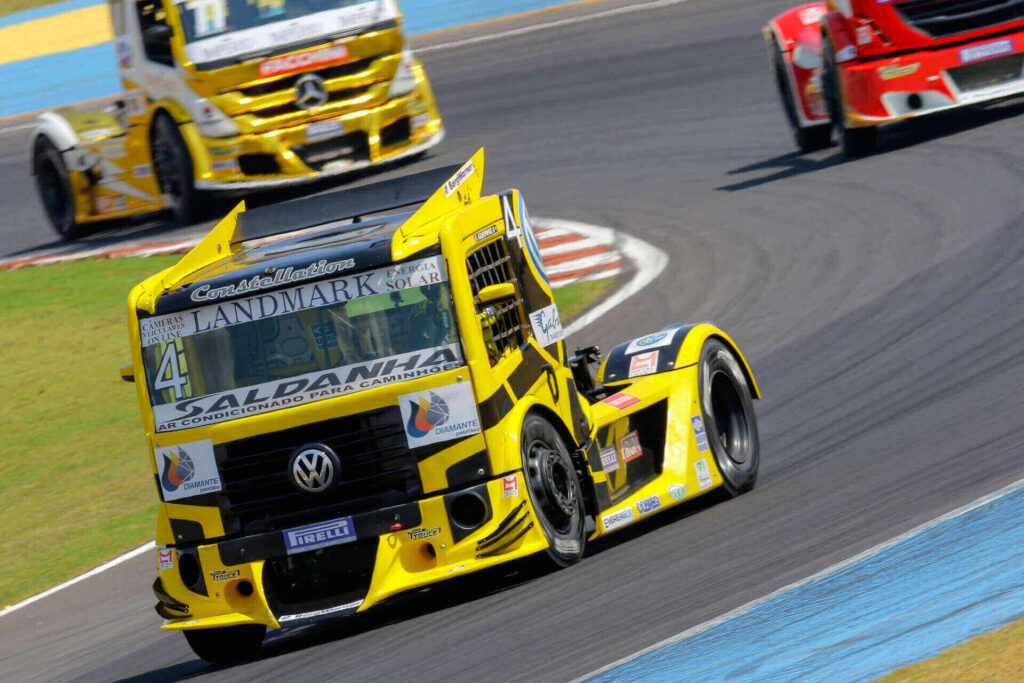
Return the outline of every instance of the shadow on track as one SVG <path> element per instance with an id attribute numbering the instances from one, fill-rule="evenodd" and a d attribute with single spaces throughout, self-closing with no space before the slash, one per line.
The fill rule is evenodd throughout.
<path id="1" fill-rule="evenodd" d="M 543 580 L 557 571 L 540 555 L 484 570 L 465 577 L 453 579 L 384 601 L 366 613 L 321 621 L 280 631 L 269 631 L 260 657 L 253 661 L 271 661 L 279 657 L 375 631 L 392 624 L 424 616 L 505 592 L 532 582 Z M 720 489 L 636 524 L 588 546 L 582 562 L 660 528 L 672 525 L 728 499 L 727 495 Z M 232 671 L 245 677 L 244 663 L 233 666 L 210 665 L 198 659 L 191 659 L 120 680 L 116 683 L 140 683 L 144 681 L 173 681 L 186 680 L 224 671 Z"/>
<path id="2" fill-rule="evenodd" d="M 882 129 L 879 144 L 879 152 L 864 159 L 883 155 L 928 142 L 997 123 L 1024 114 L 1024 99 L 1016 98 L 994 104 L 949 111 L 886 126 Z M 810 173 L 857 160 L 845 157 L 841 150 L 833 147 L 832 153 L 820 152 L 805 156 L 795 151 L 728 171 L 729 176 L 741 175 L 766 170 L 774 171 L 767 175 L 717 187 L 719 191 L 734 192 L 764 185 L 775 181 Z M 822 159 L 821 154 L 829 154 Z"/>

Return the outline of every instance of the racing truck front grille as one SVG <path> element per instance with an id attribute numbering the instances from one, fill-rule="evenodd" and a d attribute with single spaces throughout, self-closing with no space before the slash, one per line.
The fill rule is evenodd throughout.
<path id="1" fill-rule="evenodd" d="M 358 74 L 369 69 L 375 61 L 393 53 L 387 53 L 369 58 L 346 63 L 313 71 L 294 74 L 272 81 L 251 86 L 232 89 L 248 97 L 256 97 L 284 91 L 294 91 L 298 80 L 308 73 L 314 73 L 325 81 L 336 78 Z"/>
<path id="2" fill-rule="evenodd" d="M 290 114 L 300 113 L 306 111 L 298 106 L 295 101 L 283 105 L 254 110 L 253 113 L 261 119 L 269 119 Z M 332 91 L 328 92 L 328 98 L 326 104 L 335 103 L 362 97 L 371 91 L 372 85 L 370 85 Z"/>
<path id="3" fill-rule="evenodd" d="M 235 522 L 242 533 L 251 534 L 284 529 L 331 517 L 338 517 L 406 503 L 423 495 L 416 456 L 408 447 L 399 407 L 386 408 L 229 443 L 217 448 L 217 458 L 223 487 L 224 515 Z M 300 447 L 312 443 L 328 445 L 340 459 L 340 466 L 335 484 L 326 492 L 315 494 L 302 493 L 294 484 L 289 466 L 292 455 Z"/>
<path id="4" fill-rule="evenodd" d="M 351 603 L 364 599 L 370 584 L 379 538 L 374 538 L 290 556 L 273 558 L 266 561 L 263 571 L 263 584 L 268 603 L 274 615 L 305 613 Z"/>
<path id="5" fill-rule="evenodd" d="M 1024 0 L 906 0 L 902 2 L 895 2 L 894 6 L 907 25 L 933 37 L 944 37 L 1024 19 Z"/>
<path id="6" fill-rule="evenodd" d="M 339 159 L 348 159 L 356 161 L 369 159 L 369 148 L 367 134 L 363 131 L 355 131 L 339 137 L 293 147 L 292 150 L 308 167 L 320 172 L 326 164 Z"/>
<path id="7" fill-rule="evenodd" d="M 981 89 L 1020 79 L 1024 68 L 1024 54 L 1018 53 L 990 59 L 949 69 L 948 73 L 960 91 L 965 92 Z"/>

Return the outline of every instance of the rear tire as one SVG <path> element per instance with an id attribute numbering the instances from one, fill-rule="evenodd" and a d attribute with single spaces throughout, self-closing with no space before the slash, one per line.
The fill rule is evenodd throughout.
<path id="1" fill-rule="evenodd" d="M 541 528 L 549 542 L 548 556 L 558 567 L 565 567 L 577 562 L 582 558 L 586 542 L 586 523 L 582 488 L 568 449 L 557 429 L 547 420 L 535 414 L 528 414 L 523 424 L 521 447 L 525 484 Z"/>
<path id="2" fill-rule="evenodd" d="M 703 346 L 699 363 L 699 390 L 706 435 L 717 466 L 723 477 L 725 490 L 734 497 L 753 489 L 756 483 L 759 464 L 759 437 L 750 388 L 743 370 L 731 350 L 718 339 L 709 339 Z"/>
<path id="3" fill-rule="evenodd" d="M 155 119 L 151 133 L 151 145 L 154 167 L 161 192 L 172 197 L 171 211 L 183 227 L 205 219 L 211 210 L 211 196 L 195 188 L 195 177 L 192 157 L 176 123 L 167 114 L 159 114 Z"/>
<path id="4" fill-rule="evenodd" d="M 49 221 L 62 240 L 71 241 L 79 238 L 86 232 L 83 225 L 75 221 L 75 201 L 69 175 L 60 152 L 51 140 L 43 135 L 36 140 L 33 150 L 33 173 L 35 177 L 39 197 Z"/>
<path id="5" fill-rule="evenodd" d="M 774 35 L 772 36 L 770 51 L 772 66 L 779 94 L 787 120 L 801 153 L 806 153 L 827 148 L 832 145 L 832 124 L 828 123 L 806 127 L 801 127 L 796 107 L 797 97 L 791 85 L 783 54 Z"/>
<path id="6" fill-rule="evenodd" d="M 210 663 L 219 664 L 235 663 L 252 659 L 259 655 L 266 629 L 264 625 L 243 625 L 229 627 L 189 630 L 183 632 L 190 647 L 197 656 Z"/>
<path id="7" fill-rule="evenodd" d="M 874 126 L 868 127 L 850 128 L 846 127 L 842 90 L 839 80 L 833 45 L 826 35 L 823 39 L 824 74 L 822 78 L 828 110 L 845 155 L 851 158 L 861 157 L 877 152 L 879 140 L 878 128 Z"/>

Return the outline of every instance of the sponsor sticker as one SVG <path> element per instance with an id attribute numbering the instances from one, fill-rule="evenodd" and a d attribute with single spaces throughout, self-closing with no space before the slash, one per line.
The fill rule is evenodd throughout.
<path id="1" fill-rule="evenodd" d="M 347 302 L 381 293 L 407 289 L 446 281 L 447 277 L 440 255 L 356 274 L 297 286 L 224 303 L 214 303 L 186 311 L 145 318 L 139 321 L 142 346 L 147 346 L 222 328 Z M 196 287 L 190 296 L 193 301 L 204 303 L 266 289 L 293 282 L 314 278 L 356 267 L 353 258 L 330 262 L 323 259 L 304 268 L 287 267 L 263 276 L 258 275 L 236 283 L 216 287 L 206 284 Z"/>
<path id="2" fill-rule="evenodd" d="M 659 351 L 655 350 L 650 352 L 635 355 L 630 358 L 630 364 L 628 378 L 653 374 L 657 371 Z"/>
<path id="3" fill-rule="evenodd" d="M 429 123 L 430 117 L 428 113 L 424 113 L 413 116 L 411 120 L 412 127 L 415 131 L 424 127 Z"/>
<path id="4" fill-rule="evenodd" d="M 134 66 L 134 54 L 130 39 L 126 37 L 118 37 L 115 46 L 119 67 L 122 69 L 132 69 Z"/>
<path id="5" fill-rule="evenodd" d="M 215 582 L 225 582 L 239 577 L 241 573 L 239 569 L 233 569 L 231 570 L 211 570 L 210 573 L 211 579 Z"/>
<path id="6" fill-rule="evenodd" d="M 493 235 L 497 232 L 498 228 L 497 224 L 496 224 L 479 232 L 474 235 L 474 240 L 477 242 L 481 241 Z"/>
<path id="7" fill-rule="evenodd" d="M 706 452 L 709 448 L 708 440 L 701 415 L 691 417 L 691 421 L 698 449 L 698 452 Z"/>
<path id="8" fill-rule="evenodd" d="M 215 160 L 211 162 L 211 167 L 213 171 L 229 172 L 238 170 L 239 166 L 238 165 L 237 159 L 227 159 L 223 160 Z"/>
<path id="9" fill-rule="evenodd" d="M 1014 52 L 1012 40 L 1007 38 L 963 48 L 959 50 L 960 64 L 966 64 Z"/>
<path id="10" fill-rule="evenodd" d="M 541 347 L 546 347 L 564 339 L 564 332 L 559 316 L 557 304 L 551 305 L 529 314 L 531 328 L 534 336 Z"/>
<path id="11" fill-rule="evenodd" d="M 285 543 L 286 551 L 289 555 L 351 542 L 357 540 L 351 515 L 340 519 L 308 525 L 287 530 L 282 532 Z"/>
<path id="12" fill-rule="evenodd" d="M 152 176 L 152 167 L 148 164 L 143 164 L 134 166 L 133 171 L 134 176 L 138 178 L 147 178 Z"/>
<path id="13" fill-rule="evenodd" d="M 457 383 L 399 396 L 399 403 L 409 447 L 413 448 L 461 438 L 482 432 L 472 388 L 469 382 Z"/>
<path id="14" fill-rule="evenodd" d="M 344 126 L 337 120 L 318 121 L 306 127 L 306 137 L 307 141 L 312 142 L 338 136 L 344 134 Z"/>
<path id="15" fill-rule="evenodd" d="M 127 200 L 123 195 L 111 196 L 106 195 L 96 196 L 94 205 L 97 214 L 106 214 L 120 212 L 127 210 Z"/>
<path id="16" fill-rule="evenodd" d="M 825 8 L 818 6 L 814 6 L 802 10 L 797 14 L 802 24 L 809 25 L 816 23 L 826 12 Z"/>
<path id="17" fill-rule="evenodd" d="M 674 329 L 651 334 L 632 340 L 627 347 L 625 351 L 626 356 L 642 351 L 665 346 L 671 344 L 675 333 Z"/>
<path id="18" fill-rule="evenodd" d="M 291 615 L 283 615 L 277 618 L 279 623 L 284 623 L 304 619 L 319 617 L 343 611 L 356 609 L 363 603 L 363 599 L 354 602 L 314 611 Z"/>
<path id="19" fill-rule="evenodd" d="M 619 511 L 602 517 L 602 522 L 606 531 L 610 531 L 635 521 L 636 518 L 632 508 L 629 507 Z"/>
<path id="20" fill-rule="evenodd" d="M 427 376 L 462 366 L 461 348 L 457 343 L 326 370 L 316 371 L 285 379 L 276 380 L 152 407 L 157 431 L 169 431 L 217 423 L 241 417 L 274 411 L 289 406 L 318 401 L 388 384 Z"/>
<path id="21" fill-rule="evenodd" d="M 855 33 L 856 41 L 857 45 L 863 45 L 870 44 L 873 39 L 873 32 L 870 26 L 856 26 Z"/>
<path id="22" fill-rule="evenodd" d="M 640 403 L 640 399 L 634 396 L 624 393 L 617 393 L 602 400 L 602 403 L 610 405 L 622 411 L 636 404 Z"/>
<path id="23" fill-rule="evenodd" d="M 519 497 L 519 480 L 518 475 L 515 474 L 503 477 L 502 482 L 503 497 L 506 498 L 515 497 Z"/>
<path id="24" fill-rule="evenodd" d="M 619 470 L 619 465 L 618 452 L 615 446 L 611 445 L 600 449 L 599 453 L 603 471 L 607 473 L 613 472 Z"/>
<path id="25" fill-rule="evenodd" d="M 334 324 L 330 322 L 324 322 L 310 324 L 309 328 L 312 335 L 315 346 L 319 352 L 323 352 L 329 349 L 334 349 L 339 347 L 337 333 Z"/>
<path id="26" fill-rule="evenodd" d="M 656 495 L 653 495 L 635 502 L 638 513 L 642 516 L 658 510 L 662 507 L 660 496 Z"/>
<path id="27" fill-rule="evenodd" d="M 441 527 L 434 527 L 432 528 L 420 528 L 407 531 L 408 538 L 411 540 L 423 540 L 429 538 L 435 537 L 440 535 L 441 531 Z"/>
<path id="28" fill-rule="evenodd" d="M 884 80 L 889 80 L 913 74 L 917 72 L 921 64 L 919 63 L 904 65 L 890 65 L 878 68 L 878 75 Z"/>
<path id="29" fill-rule="evenodd" d="M 173 446 L 154 449 L 161 491 L 165 502 L 218 491 L 222 489 L 221 481 L 215 459 L 212 441 L 208 439 Z"/>
<path id="30" fill-rule="evenodd" d="M 262 78 L 292 73 L 314 67 L 322 66 L 343 61 L 349 58 L 349 52 L 346 45 L 334 45 L 326 47 L 270 59 L 261 63 L 258 68 L 258 73 Z"/>
<path id="31" fill-rule="evenodd" d="M 158 550 L 158 558 L 159 568 L 162 570 L 173 569 L 174 563 L 174 551 L 170 548 L 162 548 Z"/>
<path id="32" fill-rule="evenodd" d="M 126 102 L 129 117 L 137 117 L 145 115 L 147 111 L 147 98 L 144 92 L 138 91 L 129 92 Z"/>
<path id="33" fill-rule="evenodd" d="M 635 430 L 620 438 L 618 443 L 620 452 L 624 463 L 627 463 L 639 457 L 643 454 L 642 448 L 640 444 L 638 432 Z"/>
<path id="34" fill-rule="evenodd" d="M 127 150 L 124 144 L 115 144 L 111 145 L 103 145 L 98 148 L 100 155 L 108 159 L 115 159 L 122 158 L 127 156 Z"/>
<path id="35" fill-rule="evenodd" d="M 451 573 L 459 571 L 466 568 L 468 566 L 465 564 L 461 564 L 456 566 L 452 567 L 447 570 L 447 573 Z"/>
<path id="36" fill-rule="evenodd" d="M 211 156 L 233 156 L 239 153 L 241 149 L 240 145 L 236 144 L 229 144 L 225 145 L 214 145 L 209 147 L 209 152 Z"/>
<path id="37" fill-rule="evenodd" d="M 712 479 L 709 467 L 706 458 L 703 458 L 694 462 L 694 468 L 697 476 L 699 489 L 702 491 L 712 486 Z"/>
<path id="38" fill-rule="evenodd" d="M 468 160 L 443 186 L 446 197 L 451 197 L 465 181 L 475 173 L 475 169 L 472 160 Z"/>
<path id="39" fill-rule="evenodd" d="M 669 495 L 673 500 L 680 501 L 684 500 L 687 494 L 686 486 L 681 484 L 672 484 L 668 486 L 668 491 Z"/>

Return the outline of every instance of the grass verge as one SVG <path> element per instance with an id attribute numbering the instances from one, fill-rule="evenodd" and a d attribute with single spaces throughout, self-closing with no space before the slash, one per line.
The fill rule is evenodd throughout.
<path id="1" fill-rule="evenodd" d="M 140 423 L 134 388 L 119 379 L 118 368 L 129 359 L 124 314 L 129 288 L 149 275 L 175 263 L 178 256 L 152 258 L 87 261 L 0 273 L 0 346 L 4 351 L 3 373 L 0 377 L 0 501 L 0 565 L 0 608 L 66 580 L 152 538 L 157 500 Z M 608 293 L 612 278 L 558 289 L 556 295 L 565 322 Z"/>
<path id="2" fill-rule="evenodd" d="M 934 658 L 900 669 L 879 680 L 885 683 L 922 683 L 943 682 L 956 683 L 1007 682 L 1024 680 L 1024 619 L 1020 619 L 998 629 L 982 634 L 949 649 Z"/>

